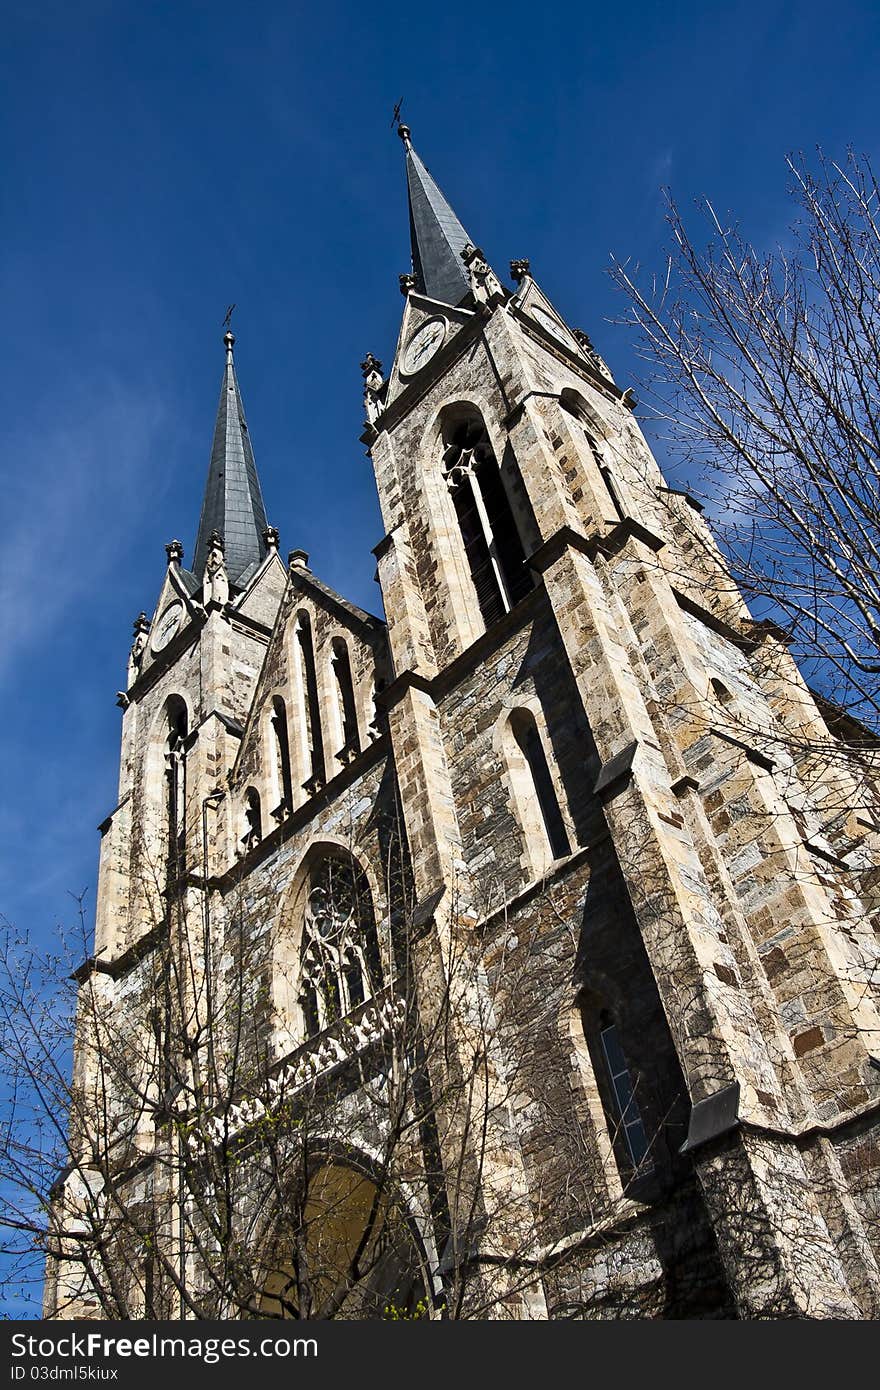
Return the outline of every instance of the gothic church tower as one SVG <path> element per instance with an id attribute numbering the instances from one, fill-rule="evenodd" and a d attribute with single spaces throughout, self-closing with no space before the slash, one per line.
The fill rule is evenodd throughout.
<path id="1" fill-rule="evenodd" d="M 103 825 L 95 953 L 79 973 L 89 1008 L 153 1018 L 155 979 L 175 976 L 178 1048 L 135 1116 L 116 1098 L 115 1167 L 152 1234 L 110 1293 L 66 1256 L 51 1265 L 46 1309 L 55 1316 L 112 1316 L 132 1296 L 136 1306 L 307 1315 L 321 1300 L 304 1291 L 302 1237 L 284 1226 L 295 1203 L 260 1198 L 256 1156 L 236 1172 L 235 1215 L 256 1255 L 248 1296 L 211 1289 L 210 1256 L 167 1223 L 160 1198 L 183 1177 L 183 1160 L 161 1164 L 170 1111 L 205 1166 L 230 1142 L 272 1145 L 311 1184 L 307 1213 L 334 1194 L 337 1252 L 372 1249 L 363 1222 L 365 1185 L 389 1232 L 369 1272 L 350 1279 L 336 1307 L 374 1316 L 396 1298 L 433 1316 L 876 1317 L 880 1290 L 877 1204 L 880 1021 L 868 867 L 876 861 L 875 791 L 850 731 L 830 725 L 785 648 L 784 633 L 752 620 L 693 498 L 668 488 L 621 390 L 586 336 L 542 292 L 525 259 L 511 262 L 514 289 L 497 278 L 400 128 L 406 161 L 413 268 L 391 372 L 371 353 L 364 362 L 365 442 L 372 458 L 385 533 L 376 548 L 385 622 L 351 605 L 314 577 L 300 550 L 285 567 L 268 526 L 227 334 L 226 367 L 192 572 L 173 541 L 153 621 L 137 621 L 124 712 L 119 805 Z M 95 1178 L 86 1144 L 55 1194 L 59 1231 L 107 1210 L 106 1174 Z M 250 1070 L 231 1080 L 228 1048 L 205 1043 L 234 984 L 248 1015 Z M 83 1096 L 105 1095 L 83 1022 L 76 1061 Z M 388 1139 L 399 1066 L 419 1075 L 395 1113 L 407 1139 Z M 199 1090 L 200 1049 L 213 1047 L 211 1084 Z M 300 1163 L 306 1129 L 321 1136 L 310 1165 Z"/>

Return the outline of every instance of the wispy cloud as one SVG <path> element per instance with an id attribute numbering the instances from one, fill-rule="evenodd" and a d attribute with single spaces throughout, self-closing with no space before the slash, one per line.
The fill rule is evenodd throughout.
<path id="1" fill-rule="evenodd" d="M 0 682 L 6 677 L 24 648 L 46 637 L 70 609 L 121 554 L 131 533 L 126 523 L 143 512 L 143 493 L 164 481 L 155 461 L 164 452 L 157 447 L 167 414 L 159 397 L 137 384 L 95 376 L 69 381 L 63 399 L 44 403 L 48 419 L 9 440 L 8 467 L 3 483 L 5 521 L 0 560 Z"/>
<path id="2" fill-rule="evenodd" d="M 671 178 L 674 161 L 674 157 L 672 148 L 666 148 L 655 155 L 648 168 L 646 176 L 646 182 L 651 193 L 655 193 L 661 188 L 667 185 Z"/>

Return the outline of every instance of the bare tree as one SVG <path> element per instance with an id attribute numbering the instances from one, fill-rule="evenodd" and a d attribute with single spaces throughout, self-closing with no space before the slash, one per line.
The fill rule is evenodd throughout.
<path id="1" fill-rule="evenodd" d="M 0 965 L 3 1071 L 11 1107 L 0 1145 L 4 1249 L 14 1261 L 10 1281 L 38 1280 L 48 1256 L 50 1311 L 57 1317 L 519 1317 L 546 1275 L 582 1258 L 582 1247 L 563 1233 L 589 1226 L 593 1243 L 613 1249 L 617 1226 L 632 1221 L 635 1207 L 619 1182 L 606 1181 L 625 1119 L 599 1157 L 571 1105 L 550 1106 L 546 1144 L 558 1151 L 537 1191 L 528 1193 L 515 1165 L 511 1105 L 521 1086 L 512 1031 L 519 1026 L 521 969 L 509 960 L 491 982 L 466 933 L 456 931 L 457 904 L 446 903 L 446 938 L 427 928 L 402 895 L 384 923 L 372 924 L 357 875 L 342 859 L 312 882 L 304 907 L 311 935 L 296 930 L 287 978 L 268 969 L 266 924 L 257 920 L 244 892 L 232 894 L 208 941 L 197 895 L 159 874 L 169 907 L 115 978 L 90 959 L 76 966 L 87 941 L 84 923 L 60 954 L 41 955 L 7 931 Z M 308 1037 L 280 1049 L 284 990 L 295 989 Z M 595 1289 L 600 1305 L 614 1289 Z M 71 1080 L 69 1045 L 77 1037 Z"/>
<path id="2" fill-rule="evenodd" d="M 787 160 L 797 217 L 785 244 L 766 253 L 757 249 L 707 202 L 703 206 L 712 238 L 704 248 L 693 239 L 675 202 L 667 202 L 673 246 L 663 275 L 648 283 L 619 263 L 613 276 L 632 301 L 630 320 L 639 330 L 641 352 L 651 365 L 652 403 L 692 476 L 701 471 L 713 522 L 734 576 L 756 616 L 779 624 L 812 685 L 842 712 L 837 726 L 853 744 L 867 736 L 844 717 L 850 714 L 876 733 L 880 723 L 880 314 L 880 191 L 869 161 L 852 153 L 840 164 L 819 154 L 813 166 L 801 157 Z"/>

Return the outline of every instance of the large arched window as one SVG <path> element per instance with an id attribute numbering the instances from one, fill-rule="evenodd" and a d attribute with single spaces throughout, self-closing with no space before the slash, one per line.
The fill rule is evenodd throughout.
<path id="1" fill-rule="evenodd" d="M 487 627 L 512 608 L 533 586 L 516 520 L 482 416 L 472 407 L 459 407 L 446 413 L 442 429 L 443 472 L 452 497 L 480 610 Z"/>
<path id="2" fill-rule="evenodd" d="M 371 895 L 365 876 L 351 858 L 333 854 L 319 859 L 310 870 L 304 913 L 300 959 L 300 1002 L 307 1036 L 313 1036 L 362 1004 L 382 987 L 382 971 Z"/>
<path id="3" fill-rule="evenodd" d="M 534 873 L 541 873 L 555 860 L 571 853 L 568 836 L 541 737 L 534 714 L 527 707 L 512 711 L 507 723 L 504 741 L 505 754 L 516 811 L 525 839 L 528 860 Z"/>

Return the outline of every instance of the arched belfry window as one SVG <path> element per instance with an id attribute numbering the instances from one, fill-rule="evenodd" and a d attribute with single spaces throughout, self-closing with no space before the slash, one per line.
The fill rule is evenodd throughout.
<path id="1" fill-rule="evenodd" d="M 600 446 L 597 439 L 598 431 L 596 422 L 582 397 L 570 388 L 565 388 L 560 395 L 560 406 L 578 421 L 582 429 L 594 461 L 602 478 L 614 513 L 617 519 L 623 520 L 625 515 L 619 486 Z"/>
<path id="2" fill-rule="evenodd" d="M 365 876 L 350 858 L 329 855 L 318 860 L 310 872 L 304 915 L 300 963 L 300 1003 L 307 1037 L 315 1035 L 362 1004 L 382 988 L 382 971 L 371 895 Z"/>
<path id="3" fill-rule="evenodd" d="M 444 420 L 442 434 L 442 463 L 444 475 L 452 497 L 480 610 L 487 627 L 512 608 L 533 586 L 515 516 L 482 417 L 475 409 L 461 407 L 448 412 Z"/>
<path id="4" fill-rule="evenodd" d="M 186 704 L 181 697 L 172 696 L 167 703 L 167 732 L 165 744 L 166 805 L 167 844 L 168 848 L 167 865 L 169 884 L 174 883 L 182 866 L 185 849 L 186 817 L 186 763 L 188 728 L 188 716 Z"/>
<path id="5" fill-rule="evenodd" d="M 341 744 L 335 755 L 345 761 L 360 751 L 354 690 L 348 649 L 344 640 L 337 637 L 332 640 L 330 660 L 335 688 Z"/>
<path id="6" fill-rule="evenodd" d="M 507 743 L 507 762 L 518 815 L 526 841 L 528 857 L 535 872 L 543 872 L 553 860 L 567 856 L 571 852 L 569 840 L 543 744 L 534 714 L 527 707 L 513 710 L 508 722 Z"/>

